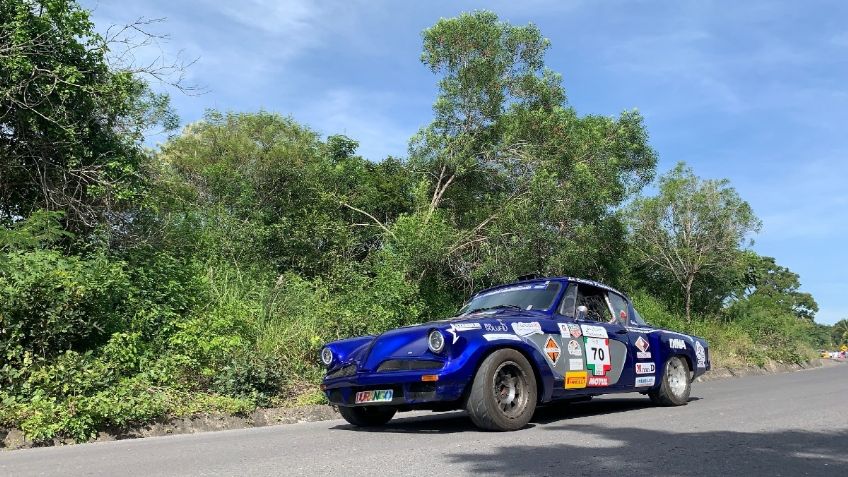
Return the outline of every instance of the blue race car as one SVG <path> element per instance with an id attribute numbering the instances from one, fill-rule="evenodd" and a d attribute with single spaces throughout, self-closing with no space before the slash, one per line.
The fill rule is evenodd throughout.
<path id="1" fill-rule="evenodd" d="M 504 431 L 522 428 L 529 422 L 537 405 L 555 401 L 582 400 L 606 393 L 637 392 L 648 395 L 653 402 L 666 406 L 680 406 L 688 402 L 692 381 L 710 369 L 708 344 L 701 338 L 656 328 L 645 323 L 624 294 L 595 281 L 566 277 L 526 280 L 481 291 L 472 297 L 454 318 L 395 329 L 376 336 L 366 336 L 331 342 L 323 347 L 319 356 L 328 370 L 321 386 L 329 400 L 349 423 L 358 426 L 378 426 L 387 423 L 397 411 L 417 409 L 445 410 L 466 409 L 474 424 L 483 429 Z"/>

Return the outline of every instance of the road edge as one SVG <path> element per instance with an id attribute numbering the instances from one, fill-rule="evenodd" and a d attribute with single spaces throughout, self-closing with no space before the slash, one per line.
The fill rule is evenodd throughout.
<path id="1" fill-rule="evenodd" d="M 258 409 L 246 416 L 238 416 L 222 414 L 201 414 L 178 418 L 167 418 L 122 430 L 101 431 L 95 439 L 88 442 L 103 442 L 161 436 L 199 433 L 228 430 L 331 420 L 341 418 L 337 410 L 331 405 L 309 405 L 287 408 L 268 408 Z M 769 363 L 762 367 L 751 366 L 740 368 L 719 367 L 711 370 L 705 375 L 698 378 L 694 382 L 705 382 L 750 376 L 786 373 L 839 365 L 844 363 L 826 359 L 815 359 L 802 364 L 791 364 Z M 77 444 L 73 439 L 55 439 L 46 443 L 35 444 L 25 438 L 23 432 L 18 429 L 0 428 L 0 452 L 36 447 L 72 445 Z"/>

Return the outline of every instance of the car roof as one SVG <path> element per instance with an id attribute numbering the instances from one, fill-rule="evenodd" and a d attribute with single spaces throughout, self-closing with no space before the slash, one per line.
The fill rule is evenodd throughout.
<path id="1" fill-rule="evenodd" d="M 567 276 L 555 276 L 551 277 L 542 277 L 523 280 L 508 283 L 484 289 L 477 292 L 472 296 L 476 296 L 483 293 L 501 288 L 524 284 L 543 282 L 548 281 L 571 282 L 593 286 L 613 292 L 624 297 L 630 302 L 630 299 L 628 295 L 612 287 L 596 281 L 577 277 Z"/>

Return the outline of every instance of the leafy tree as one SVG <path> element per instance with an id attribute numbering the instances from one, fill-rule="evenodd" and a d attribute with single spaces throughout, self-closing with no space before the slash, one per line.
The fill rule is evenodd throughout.
<path id="1" fill-rule="evenodd" d="M 725 180 L 706 180 L 698 178 L 686 164 L 679 163 L 674 169 L 659 179 L 659 190 L 656 196 L 636 199 L 628 211 L 633 246 L 637 259 L 648 272 L 677 285 L 681 291 L 687 322 L 691 320 L 693 294 L 710 282 L 705 277 L 715 276 L 724 277 L 738 267 L 741 256 L 740 247 L 745 245 L 748 234 L 759 229 L 760 223 L 749 206 Z"/>
<path id="2" fill-rule="evenodd" d="M 113 69 L 108 62 L 109 48 L 127 38 L 101 36 L 95 32 L 87 11 L 71 0 L 5 0 L 0 5 L 0 171 L 0 220 L 10 221 L 39 209 L 64 211 L 68 228 L 73 231 L 89 230 L 108 217 L 118 204 L 134 197 L 141 186 L 139 167 L 144 157 L 140 141 L 145 130 L 156 125 L 172 128 L 176 122 L 166 95 L 154 93 L 131 65 Z"/>
<path id="3" fill-rule="evenodd" d="M 412 139 L 410 165 L 423 180 L 417 196 L 418 230 L 428 229 L 434 219 L 441 223 L 425 235 L 444 237 L 445 241 L 432 240 L 426 246 L 443 248 L 428 255 L 437 258 L 421 276 L 432 282 L 459 282 L 467 292 L 478 286 L 505 281 L 527 272 L 587 274 L 616 281 L 623 273 L 624 228 L 614 209 L 652 178 L 657 156 L 649 146 L 641 116 L 635 111 L 622 113 L 619 117 L 580 116 L 567 104 L 559 75 L 544 67 L 544 54 L 549 44 L 534 25 L 516 26 L 500 21 L 492 12 L 476 12 L 441 21 L 425 31 L 422 61 L 440 76 L 438 96 L 434 105 L 434 120 Z"/>
<path id="4" fill-rule="evenodd" d="M 832 327 L 831 332 L 832 340 L 835 345 L 841 345 L 848 344 L 848 319 L 844 319 L 835 323 Z"/>
<path id="5" fill-rule="evenodd" d="M 327 274 L 336 266 L 349 261 L 360 261 L 379 246 L 384 223 L 409 208 L 408 177 L 402 163 L 392 159 L 374 164 L 354 154 L 358 143 L 344 136 L 331 136 L 326 143 L 313 131 L 288 118 L 265 112 L 251 114 L 221 113 L 212 111 L 202 121 L 187 127 L 182 134 L 164 144 L 158 159 L 163 163 L 157 180 L 159 195 L 175 214 L 170 221 L 176 241 L 188 227 L 189 238 L 200 232 L 207 235 L 189 240 L 188 248 L 197 245 L 218 250 L 217 255 L 236 263 L 269 263 L 279 272 L 292 270 L 309 277 Z"/>
<path id="6" fill-rule="evenodd" d="M 799 275 L 784 267 L 777 264 L 774 258 L 770 257 L 760 256 L 748 250 L 745 255 L 745 263 L 747 270 L 745 276 L 746 296 L 752 299 L 760 299 L 770 302 L 778 307 L 789 311 L 799 318 L 812 322 L 818 309 L 818 305 L 811 294 L 798 291 L 800 287 L 800 279 Z"/>

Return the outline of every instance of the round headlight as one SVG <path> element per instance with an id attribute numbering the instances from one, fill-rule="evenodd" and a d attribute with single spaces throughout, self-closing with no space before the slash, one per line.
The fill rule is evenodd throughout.
<path id="1" fill-rule="evenodd" d="M 429 334 L 428 339 L 428 346 L 431 351 L 435 353 L 439 353 L 443 350 L 445 345 L 445 341 L 444 337 L 440 331 L 436 330 L 432 330 Z"/>
<path id="2" fill-rule="evenodd" d="M 320 357 L 322 362 L 325 366 L 329 366 L 332 363 L 333 359 L 333 355 L 331 350 L 330 349 L 325 347 L 321 351 Z"/>

